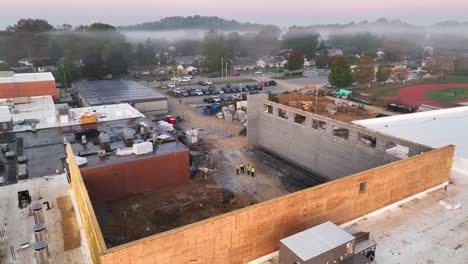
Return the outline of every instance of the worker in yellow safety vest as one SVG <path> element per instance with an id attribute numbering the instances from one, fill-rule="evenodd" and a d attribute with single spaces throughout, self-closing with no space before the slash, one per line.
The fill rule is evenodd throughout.
<path id="1" fill-rule="evenodd" d="M 250 175 L 251 170 L 251 166 L 248 164 L 246 168 L 248 176 L 249 175 Z"/>
<path id="2" fill-rule="evenodd" d="M 236 166 L 236 175 L 239 175 L 240 165 L 238 164 L 236 164 L 235 168 Z"/>
<path id="3" fill-rule="evenodd" d="M 255 168 L 253 167 L 250 168 L 251 173 L 251 177 L 255 177 Z"/>
<path id="4" fill-rule="evenodd" d="M 242 161 L 240 164 L 240 171 L 241 173 L 245 173 L 244 167 L 244 163 Z"/>

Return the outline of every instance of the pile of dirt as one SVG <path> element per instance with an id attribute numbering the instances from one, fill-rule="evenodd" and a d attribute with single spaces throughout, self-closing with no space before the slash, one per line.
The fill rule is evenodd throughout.
<path id="1" fill-rule="evenodd" d="M 217 185 L 209 174 L 196 177 L 181 185 L 163 188 L 145 193 L 136 194 L 125 199 L 112 201 L 101 203 L 93 203 L 107 246 L 114 246 L 129 242 L 176 228 L 232 211 L 248 206 L 255 202 L 243 194 L 236 194 Z"/>

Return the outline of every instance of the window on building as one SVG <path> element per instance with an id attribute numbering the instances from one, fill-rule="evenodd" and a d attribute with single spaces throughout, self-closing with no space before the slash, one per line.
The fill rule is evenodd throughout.
<path id="1" fill-rule="evenodd" d="M 285 119 L 288 119 L 288 112 L 286 110 L 282 109 L 279 108 L 278 111 L 278 116 Z"/>
<path id="2" fill-rule="evenodd" d="M 266 104 L 264 104 L 264 112 L 266 113 L 273 114 L 273 106 Z"/>
<path id="3" fill-rule="evenodd" d="M 359 192 L 362 193 L 366 192 L 367 184 L 366 182 L 361 182 L 359 186 Z"/>
<path id="4" fill-rule="evenodd" d="M 335 128 L 333 131 L 333 135 L 344 139 L 348 139 L 349 137 L 349 129 L 343 128 Z"/>
<path id="5" fill-rule="evenodd" d="M 319 129 L 325 131 L 326 123 L 326 122 L 318 120 L 313 120 L 312 125 L 313 128 L 315 129 Z"/>
<path id="6" fill-rule="evenodd" d="M 372 147 L 376 147 L 376 143 L 377 139 L 374 137 L 367 135 L 359 133 L 358 136 L 360 142 L 367 146 Z"/>
<path id="7" fill-rule="evenodd" d="M 294 121 L 295 123 L 304 124 L 306 120 L 306 116 L 298 114 L 295 114 L 295 118 Z"/>

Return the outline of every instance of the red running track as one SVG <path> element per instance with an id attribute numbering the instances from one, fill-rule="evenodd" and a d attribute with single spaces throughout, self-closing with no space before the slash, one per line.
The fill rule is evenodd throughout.
<path id="1" fill-rule="evenodd" d="M 426 97 L 426 93 L 432 90 L 436 90 L 454 88 L 468 88 L 468 83 L 450 83 L 446 84 L 429 84 L 409 86 L 401 89 L 397 92 L 396 97 L 401 104 L 409 106 L 418 106 L 422 104 L 425 104 L 438 107 L 445 108 L 451 107 L 444 104 L 437 102 L 431 100 Z"/>

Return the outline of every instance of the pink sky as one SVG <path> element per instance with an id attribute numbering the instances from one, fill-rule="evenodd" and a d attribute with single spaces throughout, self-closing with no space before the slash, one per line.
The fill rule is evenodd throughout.
<path id="1" fill-rule="evenodd" d="M 133 24 L 160 19 L 161 17 L 179 15 L 184 16 L 197 14 L 202 15 L 214 15 L 226 18 L 261 23 L 277 24 L 281 26 L 294 25 L 306 25 L 322 23 L 341 23 L 366 19 L 373 20 L 382 17 L 393 19 L 397 18 L 409 22 L 419 24 L 427 24 L 443 20 L 467 20 L 468 0 L 330 0 L 203 0 L 174 0 L 170 1 L 154 0 L 74 0 L 70 1 L 58 0 L 45 0 L 37 1 L 19 0 L 17 1 L 3 1 L 0 11 L 0 28 L 12 24 L 20 18 L 30 17 L 47 19 L 53 25 L 68 23 L 75 25 L 80 24 L 87 24 L 98 21 L 119 25 Z"/>

